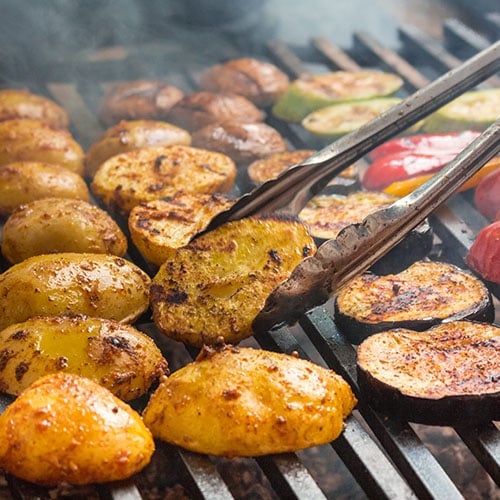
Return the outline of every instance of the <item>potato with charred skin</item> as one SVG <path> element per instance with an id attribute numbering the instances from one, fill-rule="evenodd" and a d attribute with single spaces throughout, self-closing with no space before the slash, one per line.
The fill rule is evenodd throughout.
<path id="1" fill-rule="evenodd" d="M 124 323 L 131 323 L 148 309 L 148 303 L 150 280 L 149 276 L 137 266 L 131 262 L 119 257 L 103 254 L 73 253 L 60 253 L 35 256 L 13 266 L 0 275 L 0 329 L 36 316 L 54 316 L 71 313 L 117 320 Z"/>
<path id="2" fill-rule="evenodd" d="M 77 375 L 58 372 L 39 379 L 21 394 L 0 416 L 0 468 L 20 478 L 39 485 L 55 486 L 64 483 L 79 485 L 123 480 L 142 470 L 149 462 L 154 451 L 154 442 L 150 432 L 145 426 L 139 414 L 105 388 L 90 380 Z"/>
<path id="3" fill-rule="evenodd" d="M 32 318 L 24 322 L 11 325 L 0 332 L 0 391 L 17 396 L 36 380 L 47 374 L 59 371 L 76 374 L 91 379 L 110 390 L 114 395 L 126 401 L 141 397 L 160 376 L 168 372 L 168 365 L 161 352 L 150 337 L 131 326 L 116 321 L 77 315 L 66 315 L 62 316 Z"/>
<path id="4" fill-rule="evenodd" d="M 10 216 L 5 223 L 3 228 L 1 249 L 4 256 L 10 263 L 17 263 L 35 255 L 65 252 L 92 253 L 101 253 L 124 256 L 127 249 L 127 239 L 116 222 L 103 210 L 82 200 L 74 200 L 62 198 L 44 198 L 18 207 Z"/>

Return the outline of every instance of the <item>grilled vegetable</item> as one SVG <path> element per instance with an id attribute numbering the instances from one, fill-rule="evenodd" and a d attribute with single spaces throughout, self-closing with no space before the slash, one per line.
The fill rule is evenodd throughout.
<path id="1" fill-rule="evenodd" d="M 284 93 L 273 106 L 272 111 L 275 116 L 289 122 L 299 122 L 312 112 L 318 109 L 341 102 L 369 99 L 390 95 L 396 92 L 403 84 L 402 79 L 397 75 L 374 70 L 363 70 L 359 71 L 337 71 L 324 74 L 309 75 L 299 78 L 292 82 Z"/>
<path id="2" fill-rule="evenodd" d="M 431 132 L 471 130 L 483 130 L 498 119 L 500 104 L 500 88 L 491 88 L 493 89 L 476 90 L 470 91 L 463 94 L 424 119 L 423 128 L 426 132 Z"/>
<path id="3" fill-rule="evenodd" d="M 236 166 L 228 156 L 215 152 L 187 146 L 173 145 L 136 150 L 112 157 L 100 166 L 91 183 L 91 189 L 112 212 L 128 213 L 132 208 L 140 203 L 173 195 L 179 191 L 204 193 L 225 192 L 232 188 L 236 175 Z"/>
<path id="4" fill-rule="evenodd" d="M 479 422 L 500 419 L 500 379 L 497 374 L 500 363 L 500 330 L 498 326 L 479 322 L 455 321 L 436 326 L 425 332 L 417 332 L 406 329 L 396 329 L 373 335 L 361 343 L 357 351 L 358 381 L 363 399 L 393 416 L 414 422 L 442 425 L 472 425 Z"/>
<path id="5" fill-rule="evenodd" d="M 276 101 L 284 92 L 290 83 L 287 75 L 276 66 L 268 62 L 248 57 L 233 59 L 210 67 L 201 75 L 199 83 L 201 89 L 213 92 L 230 93 L 244 96 L 259 107 L 266 107 Z"/>
<path id="6" fill-rule="evenodd" d="M 150 120 L 135 120 L 131 121 L 122 121 L 105 131 L 101 138 L 91 145 L 85 157 L 85 175 L 91 179 L 99 167 L 104 161 L 116 155 L 126 152 L 141 148 L 179 144 L 189 146 L 191 143 L 191 136 L 189 132 L 174 125 L 165 122 Z"/>
<path id="7" fill-rule="evenodd" d="M 18 207 L 10 216 L 3 227 L 2 238 L 2 253 L 9 262 L 16 263 L 34 255 L 64 252 L 93 253 L 105 253 L 120 256 L 124 256 L 127 250 L 127 240 L 117 223 L 103 210 L 85 201 L 60 198 L 44 198 Z"/>
<path id="8" fill-rule="evenodd" d="M 81 176 L 59 165 L 36 162 L 16 162 L 0 166 L 0 215 L 10 214 L 19 205 L 48 197 L 78 199 L 89 201 L 90 195 L 86 184 Z"/>
<path id="9" fill-rule="evenodd" d="M 12 324 L 22 322 L 34 316 L 54 316 L 71 313 L 118 320 L 125 323 L 131 323 L 147 310 L 150 279 L 142 270 L 132 263 L 122 258 L 101 254 L 62 253 L 34 256 L 12 266 L 0 275 L 0 330 Z"/>
<path id="10" fill-rule="evenodd" d="M 342 228 L 349 225 L 362 222 L 369 214 L 386 207 L 395 202 L 398 198 L 379 192 L 355 191 L 346 196 L 336 195 L 322 195 L 314 197 L 298 215 L 309 227 L 311 233 L 316 239 L 319 244 L 329 239 L 335 239 Z M 407 234 L 402 241 L 371 267 L 374 273 L 387 274 L 401 271 L 416 261 L 425 258 L 432 248 L 433 240 L 433 232 L 428 222 L 426 221 Z"/>
<path id="11" fill-rule="evenodd" d="M 302 125 L 307 131 L 328 141 L 332 141 L 343 135 L 350 133 L 400 102 L 400 99 L 393 97 L 383 97 L 366 100 L 337 104 L 325 107 L 312 112 L 303 118 Z"/>
<path id="12" fill-rule="evenodd" d="M 145 426 L 139 414 L 103 387 L 90 380 L 73 374 L 55 373 L 39 379 L 19 396 L 0 416 L 0 467 L 18 477 L 36 484 L 56 486 L 63 483 L 78 484 L 100 483 L 125 479 L 143 469 L 149 462 L 154 451 L 154 442 L 150 432 Z"/>
<path id="13" fill-rule="evenodd" d="M 498 157 L 488 163 L 495 168 L 483 178 L 481 179 L 476 188 L 474 194 L 474 202 L 479 212 L 487 218 L 493 221 L 496 220 L 500 220 L 500 157 Z"/>
<path id="14" fill-rule="evenodd" d="M 23 161 L 30 161 L 52 163 L 62 166 L 80 175 L 83 173 L 83 160 L 84 154 L 82 149 L 67 130 L 53 128 L 41 120 L 27 119 L 14 119 L 10 120 L 0 121 L 0 165 Z"/>
<path id="15" fill-rule="evenodd" d="M 0 91 L 0 121 L 15 119 L 34 119 L 41 120 L 51 126 L 58 128 L 67 128 L 69 124 L 69 118 L 67 112 L 53 100 L 41 95 L 35 94 L 26 89 L 4 89 Z"/>
<path id="16" fill-rule="evenodd" d="M 248 99 L 240 95 L 203 91 L 199 91 L 184 96 L 171 110 L 168 116 L 168 120 L 182 128 L 193 131 L 215 123 L 221 123 L 227 121 L 237 121 L 247 123 L 262 122 L 264 117 L 262 111 L 258 108 Z"/>
<path id="17" fill-rule="evenodd" d="M 165 119 L 173 105 L 177 102 L 184 96 L 184 92 L 180 89 L 172 85 L 165 82 L 152 80 L 135 80 L 133 81 L 121 82 L 110 87 L 104 94 L 99 105 L 99 118 L 105 125 L 110 126 L 122 120 L 134 120 L 143 119 L 148 120 Z"/>
<path id="18" fill-rule="evenodd" d="M 218 213 L 230 207 L 234 201 L 226 196 L 218 194 L 201 194 L 178 192 L 171 197 L 140 204 L 133 208 L 128 219 L 128 226 L 132 240 L 139 251 L 146 260 L 158 266 L 174 255 L 176 249 L 187 244 L 197 233 L 204 229 L 213 217 Z"/>
<path id="19" fill-rule="evenodd" d="M 227 347 L 218 351 L 204 350 L 197 360 L 175 372 L 162 382 L 151 398 L 143 414 L 144 421 L 155 437 L 196 452 L 230 457 L 241 456 L 255 456 L 293 451 L 330 442 L 339 436 L 343 429 L 343 419 L 348 416 L 356 404 L 356 400 L 349 386 L 341 377 L 330 370 L 290 355 L 248 348 Z"/>
<path id="20" fill-rule="evenodd" d="M 394 328 L 407 328 L 419 331 L 423 331 L 439 323 L 465 319 L 492 322 L 494 318 L 494 309 L 490 293 L 482 281 L 465 271 L 453 265 L 440 262 L 420 261 L 413 264 L 407 269 L 397 274 L 382 276 L 366 273 L 352 280 L 341 289 L 335 300 L 335 316 L 337 325 L 353 343 L 359 343 L 367 337 L 375 333 Z"/>
<path id="21" fill-rule="evenodd" d="M 167 363 L 152 339 L 131 326 L 110 320 L 80 316 L 67 316 L 39 317 L 11 325 L 0 332 L 0 351 L 2 359 L 0 366 L 0 391 L 17 396 L 36 380 L 52 372 L 62 371 L 86 377 L 105 387 L 122 400 L 131 400 L 143 395 L 160 376 L 167 372 Z"/>
<path id="22" fill-rule="evenodd" d="M 263 306 L 268 295 L 278 284 L 285 280 L 300 261 L 315 251 L 314 242 L 305 225 L 298 221 L 275 217 L 248 218 L 228 223 L 208 233 L 202 235 L 189 244 L 176 250 L 175 254 L 161 266 L 151 285 L 150 295 L 153 319 L 159 330 L 169 337 L 196 346 L 214 343 L 222 338 L 229 343 L 236 343 L 253 334 L 252 321 Z"/>
<path id="23" fill-rule="evenodd" d="M 209 125 L 194 132 L 192 136 L 193 144 L 195 146 L 226 154 L 238 164 L 247 164 L 274 153 L 284 152 L 287 148 L 286 142 L 278 131 L 274 128 L 264 123 L 244 123 L 232 121 L 227 121 L 223 123 Z"/>
<path id="24" fill-rule="evenodd" d="M 474 242 L 470 248 L 466 256 L 466 262 L 469 267 L 488 281 L 500 284 L 500 219 L 483 228 L 478 234 Z"/>

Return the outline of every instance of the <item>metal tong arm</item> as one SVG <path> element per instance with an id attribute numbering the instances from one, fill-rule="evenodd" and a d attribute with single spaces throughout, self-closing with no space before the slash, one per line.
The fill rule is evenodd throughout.
<path id="1" fill-rule="evenodd" d="M 229 209 L 215 216 L 203 232 L 209 231 L 228 221 L 242 218 L 250 215 L 281 210 L 296 215 L 314 195 L 321 191 L 331 179 L 354 162 L 360 159 L 376 146 L 412 125 L 439 108 L 468 89 L 479 83 L 500 69 L 500 40 L 468 60 L 458 67 L 450 71 L 360 128 L 331 144 L 309 158 L 286 171 L 277 178 L 263 184 L 241 198 Z"/>
<path id="2" fill-rule="evenodd" d="M 276 324 L 285 320 L 292 325 L 306 311 L 325 302 L 349 280 L 365 271 L 400 241 L 408 232 L 419 224 L 435 209 L 439 206 L 488 161 L 500 152 L 500 118 L 477 138 L 451 162 L 415 191 L 386 208 L 369 215 L 362 223 L 348 226 L 341 231 L 336 239 L 327 241 L 320 247 L 315 255 L 304 260 L 295 269 L 289 279 L 277 287 L 268 298 L 264 307 L 254 321 L 254 331 L 266 331 Z"/>

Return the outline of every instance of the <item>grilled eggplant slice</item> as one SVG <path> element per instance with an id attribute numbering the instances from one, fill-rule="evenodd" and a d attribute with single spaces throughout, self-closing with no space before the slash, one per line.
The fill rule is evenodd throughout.
<path id="1" fill-rule="evenodd" d="M 100 166 L 91 183 L 91 188 L 94 193 L 112 212 L 128 214 L 132 208 L 140 203 L 174 195 L 178 191 L 206 193 L 227 192 L 232 188 L 236 175 L 236 166 L 232 159 L 222 153 L 181 145 L 172 145 L 161 147 L 139 149 L 112 157 Z"/>
<path id="2" fill-rule="evenodd" d="M 314 197 L 298 215 L 308 225 L 311 233 L 319 245 L 326 240 L 336 238 L 341 229 L 349 225 L 362 222 L 370 213 L 388 206 L 399 199 L 382 192 L 355 191 L 345 196 L 337 195 L 322 195 Z M 399 272 L 406 268 L 414 262 L 425 258 L 432 249 L 433 239 L 433 232 L 429 223 L 426 221 L 408 233 L 402 241 L 376 263 L 372 266 L 371 271 L 380 274 L 385 274 Z"/>
<path id="3" fill-rule="evenodd" d="M 198 233 L 203 230 L 213 217 L 220 212 L 227 209 L 234 203 L 233 199 L 221 194 L 202 194 L 178 192 L 171 197 L 140 204 L 131 210 L 128 220 L 128 225 L 131 237 L 133 242 L 143 257 L 150 262 L 159 266 L 174 254 L 176 249 L 187 244 Z"/>
<path id="4" fill-rule="evenodd" d="M 494 308 L 490 292 L 481 280 L 461 268 L 444 262 L 418 261 L 402 272 L 383 276 L 367 273 L 353 279 L 341 290 L 335 299 L 335 322 L 353 344 L 358 344 L 367 337 L 375 333 L 395 328 L 407 328 L 419 331 L 423 331 L 439 323 L 465 319 L 489 322 L 494 321 Z"/>
<path id="5" fill-rule="evenodd" d="M 154 321 L 160 331 L 171 338 L 196 346 L 217 343 L 221 338 L 228 343 L 236 343 L 252 335 L 252 322 L 264 304 L 267 297 L 276 286 L 285 280 L 302 259 L 315 251 L 315 244 L 305 224 L 297 220 L 271 216 L 258 218 L 251 217 L 225 224 L 214 230 L 200 236 L 189 244 L 177 250 L 172 258 L 165 261 L 154 278 L 150 290 L 150 300 Z"/>
<path id="6" fill-rule="evenodd" d="M 242 456 L 253 456 L 294 451 L 327 443 L 338 437 L 344 426 L 343 421 L 353 410 L 356 400 L 348 384 L 335 372 L 294 356 L 257 349 L 238 347 L 225 347 L 217 351 L 204 349 L 195 361 L 178 370 L 163 381 L 153 395 L 143 414 L 144 421 L 156 437 L 196 452 L 229 457 Z"/>
<path id="7" fill-rule="evenodd" d="M 469 425 L 483 421 L 500 420 L 500 328 L 495 325 L 480 322 L 464 321 L 455 321 L 435 326 L 424 333 L 406 329 L 395 329 L 376 334 L 363 341 L 357 349 L 357 365 L 360 393 L 367 402 L 391 415 L 413 422 L 437 425 Z"/>

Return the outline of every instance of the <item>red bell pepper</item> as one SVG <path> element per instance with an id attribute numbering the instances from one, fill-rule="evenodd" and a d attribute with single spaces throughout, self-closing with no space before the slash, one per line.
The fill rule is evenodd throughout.
<path id="1" fill-rule="evenodd" d="M 492 282 L 500 284 L 500 220 L 485 227 L 480 231 L 465 258 L 467 265 L 473 270 L 479 274 L 485 279 Z"/>
<path id="2" fill-rule="evenodd" d="M 498 168 L 487 175 L 479 182 L 474 193 L 474 202 L 479 212 L 487 218 L 491 220 L 500 219 L 500 160 L 497 162 Z"/>

